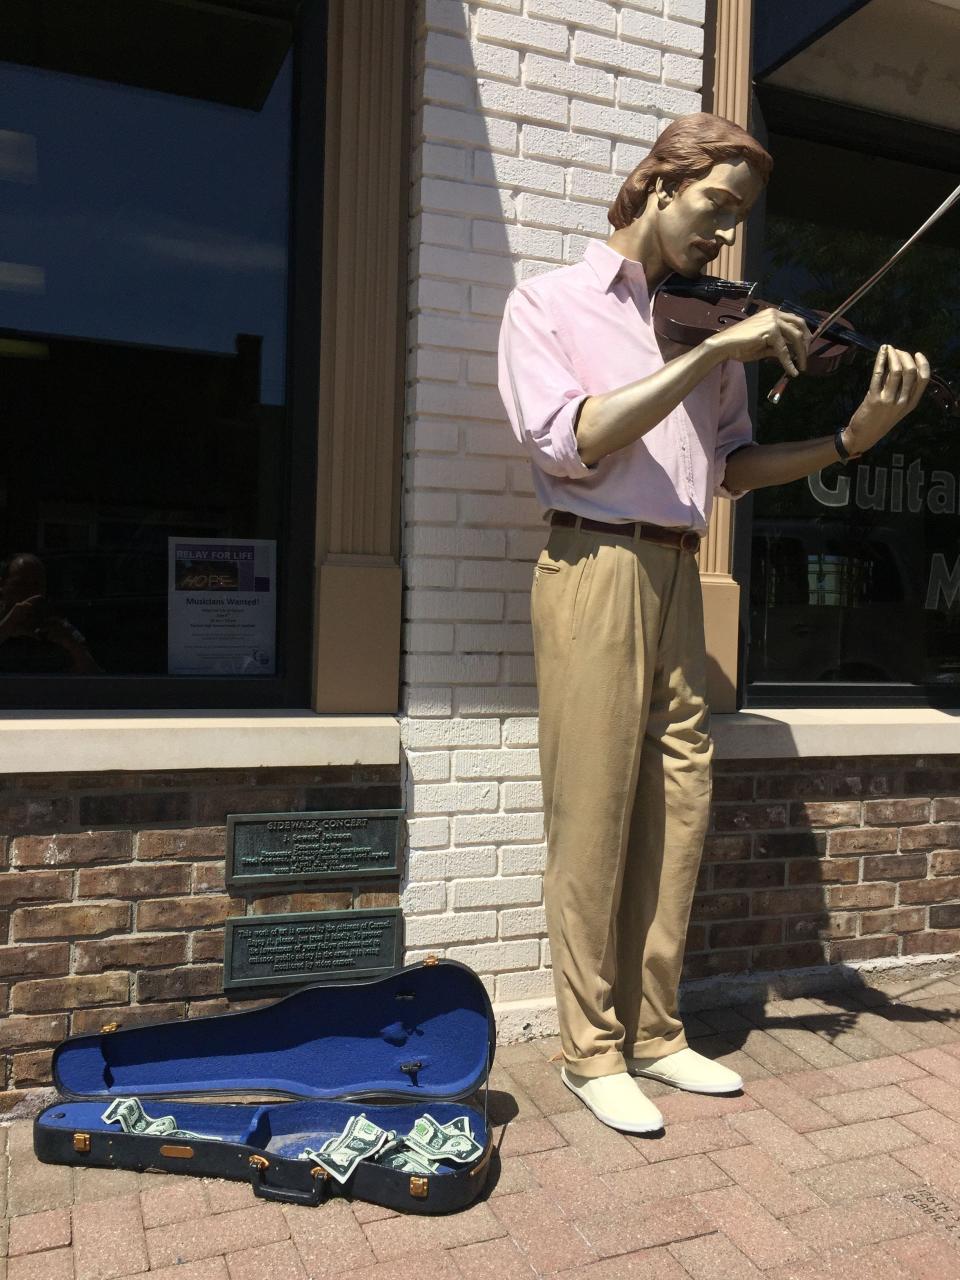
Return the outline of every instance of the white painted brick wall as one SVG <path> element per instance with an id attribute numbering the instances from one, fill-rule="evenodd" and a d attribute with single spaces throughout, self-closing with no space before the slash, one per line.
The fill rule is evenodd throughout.
<path id="1" fill-rule="evenodd" d="M 415 56 L 404 494 L 404 632 L 402 733 L 409 842 L 408 876 L 403 895 L 409 961 L 435 951 L 477 969 L 496 1004 L 550 1000 L 553 991 L 541 893 L 545 859 L 529 602 L 533 564 L 547 537 L 533 494 L 529 462 L 511 435 L 497 389 L 496 347 L 508 291 L 519 281 L 579 260 L 590 238 L 610 235 L 606 212 L 621 184 L 669 119 L 700 108 L 705 0 L 418 0 Z"/>

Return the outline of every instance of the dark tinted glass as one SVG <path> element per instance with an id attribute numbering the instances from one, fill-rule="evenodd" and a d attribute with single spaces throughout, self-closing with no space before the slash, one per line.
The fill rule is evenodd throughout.
<path id="1" fill-rule="evenodd" d="M 752 682 L 905 683 L 949 693 L 960 688 L 960 548 L 958 542 L 960 426 L 928 398 L 860 461 L 832 467 L 794 484 L 758 490 L 754 496 L 749 677 Z M 776 165 L 767 198 L 765 270 L 760 293 L 772 302 L 786 299 L 829 311 L 877 269 L 956 186 L 956 175 L 792 138 L 772 136 L 769 143 Z M 960 346 L 960 210 L 954 208 L 848 315 L 860 332 L 912 352 L 923 351 L 935 369 L 951 378 L 957 371 Z M 867 390 L 874 357 L 867 354 L 830 377 L 797 379 L 776 409 L 765 398 L 780 370 L 767 361 L 760 366 L 757 430 L 761 442 L 805 439 L 830 433 L 848 420 Z"/>
<path id="2" fill-rule="evenodd" d="M 284 668 L 272 621 L 278 574 L 284 574 L 283 488 L 289 429 L 285 390 L 291 119 L 291 55 L 277 50 L 274 31 L 273 64 L 227 92 L 224 66 L 207 97 L 143 87 L 76 74 L 0 61 L 0 402 L 6 443 L 0 499 L 0 674 L 7 680 L 40 673 L 274 675 Z M 203 70 L 184 27 L 181 51 L 192 91 L 203 93 Z M 242 594 L 254 601 L 243 618 L 234 607 Z M 182 634 L 168 637 L 168 619 L 176 617 Z"/>

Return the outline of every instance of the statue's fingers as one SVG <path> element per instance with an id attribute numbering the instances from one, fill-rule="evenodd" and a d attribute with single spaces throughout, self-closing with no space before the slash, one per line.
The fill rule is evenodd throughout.
<path id="1" fill-rule="evenodd" d="M 881 393 L 881 398 L 888 403 L 895 402 L 899 393 L 901 378 L 901 368 L 898 351 L 890 345 L 887 351 L 887 370 Z"/>
<path id="2" fill-rule="evenodd" d="M 789 344 L 795 362 L 801 370 L 805 370 L 807 366 L 807 355 L 809 344 L 810 333 L 805 323 L 798 318 L 783 313 L 781 330 Z"/>
<path id="3" fill-rule="evenodd" d="M 870 391 L 878 396 L 881 392 L 887 366 L 887 347 L 885 343 L 879 347 L 873 368 L 870 385 Z"/>
<path id="4" fill-rule="evenodd" d="M 901 366 L 901 383 L 897 401 L 898 405 L 907 405 L 911 403 L 918 376 L 917 367 L 911 355 L 904 351 L 897 351 Z"/>
<path id="5" fill-rule="evenodd" d="M 912 409 L 919 402 L 929 385 L 931 377 L 931 370 L 929 362 L 923 353 L 917 352 L 914 357 L 917 369 L 917 380 L 913 392 Z"/>
<path id="6" fill-rule="evenodd" d="M 771 343 L 777 356 L 786 372 L 792 377 L 798 376 L 799 371 L 792 358 L 790 350 L 786 341 L 778 329 L 771 337 Z"/>

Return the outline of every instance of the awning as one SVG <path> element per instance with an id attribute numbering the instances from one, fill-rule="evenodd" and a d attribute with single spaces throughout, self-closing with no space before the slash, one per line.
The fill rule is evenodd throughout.
<path id="1" fill-rule="evenodd" d="M 0 26 L 0 60 L 257 110 L 263 105 L 292 39 L 293 21 L 301 0 L 91 0 L 3 0 L 3 17 Z"/>

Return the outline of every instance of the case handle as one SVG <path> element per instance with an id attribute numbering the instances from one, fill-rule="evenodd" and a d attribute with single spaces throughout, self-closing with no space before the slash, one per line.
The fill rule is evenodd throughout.
<path id="1" fill-rule="evenodd" d="M 265 1157 L 254 1155 L 249 1158 L 249 1178 L 255 1196 L 263 1199 L 314 1207 L 319 1205 L 325 1199 L 329 1175 L 319 1167 L 312 1170 L 313 1185 L 311 1189 L 306 1191 L 269 1185 L 264 1180 L 264 1174 L 270 1163 Z"/>

